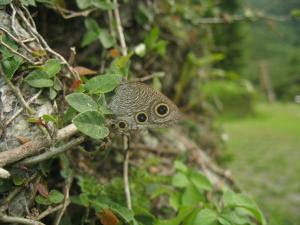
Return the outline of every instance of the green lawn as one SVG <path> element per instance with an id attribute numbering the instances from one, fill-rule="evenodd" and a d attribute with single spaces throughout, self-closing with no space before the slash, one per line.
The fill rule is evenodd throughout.
<path id="1" fill-rule="evenodd" d="M 287 224 L 300 225 L 300 105 L 292 104 L 277 104 L 273 105 L 259 105 L 257 109 L 258 115 L 250 118 L 231 121 L 223 121 L 223 127 L 230 137 L 227 144 L 227 154 L 230 154 L 233 158 L 227 165 L 231 170 L 233 175 L 237 180 L 242 189 L 251 194 L 256 200 L 270 220 L 270 224 L 289 225 Z"/>

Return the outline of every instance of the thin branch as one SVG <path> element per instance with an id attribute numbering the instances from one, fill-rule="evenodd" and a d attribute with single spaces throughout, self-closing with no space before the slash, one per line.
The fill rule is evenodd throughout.
<path id="1" fill-rule="evenodd" d="M 74 78 L 75 79 L 79 80 L 80 79 L 79 75 L 70 65 L 63 56 L 56 52 L 52 49 L 50 47 L 46 41 L 44 39 L 38 32 L 35 27 L 34 25 L 33 27 L 25 16 L 22 10 L 16 9 L 16 10 L 18 14 L 22 19 L 25 23 L 32 35 L 43 44 L 46 51 L 50 53 L 56 57 L 60 60 L 61 60 L 63 64 L 65 64 L 69 71 L 70 71 Z M 33 22 L 34 23 L 32 18 L 30 14 L 26 15 L 28 16 L 29 20 Z"/>
<path id="2" fill-rule="evenodd" d="M 126 198 L 127 208 L 131 210 L 132 208 L 132 204 L 130 191 L 128 175 L 128 171 L 129 157 L 129 138 L 128 136 L 124 134 L 123 137 L 123 144 L 124 156 L 123 171 L 124 187 Z"/>
<path id="3" fill-rule="evenodd" d="M 110 32 L 112 37 L 115 39 L 116 37 L 115 29 L 114 28 L 114 24 L 112 10 L 108 10 L 109 27 Z M 111 1 L 109 0 L 107 0 L 107 3 L 111 3 Z"/>
<path id="4" fill-rule="evenodd" d="M 49 148 L 51 149 L 46 151 L 46 152 L 39 155 L 28 158 L 25 159 L 20 162 L 20 164 L 25 165 L 31 165 L 47 160 L 56 156 L 78 145 L 84 141 L 85 139 L 85 137 L 81 137 L 74 139 L 69 142 L 68 143 L 56 148 Z"/>
<path id="5" fill-rule="evenodd" d="M 64 190 L 64 201 L 63 206 L 60 212 L 58 212 L 58 213 L 53 224 L 54 225 L 59 225 L 64 213 L 65 212 L 67 207 L 70 203 L 69 196 L 69 192 L 73 181 L 73 177 L 69 177 L 66 182 L 66 184 Z"/>
<path id="6" fill-rule="evenodd" d="M 44 223 L 37 221 L 33 220 L 20 217 L 16 217 L 4 215 L 0 215 L 0 221 L 1 221 L 5 223 L 16 223 L 20 224 L 35 225 L 45 225 Z"/>
<path id="7" fill-rule="evenodd" d="M 59 204 L 61 205 L 58 205 L 54 207 L 50 206 L 44 211 L 40 214 L 38 214 L 40 215 L 36 218 L 33 219 L 40 220 L 57 211 L 63 208 L 64 204 Z"/>
<path id="8" fill-rule="evenodd" d="M 35 62 L 28 58 L 24 55 L 23 55 L 12 48 L 4 42 L 3 42 L 1 38 L 0 39 L 0 44 L 2 45 L 14 54 L 17 55 L 26 61 L 34 65 L 37 65 L 41 63 L 39 62 Z"/>
<path id="9" fill-rule="evenodd" d="M 128 175 L 128 171 L 129 153 L 129 137 L 125 134 L 123 134 L 123 147 L 124 153 L 123 172 L 124 188 L 126 199 L 127 204 L 127 208 L 131 210 L 132 208 L 132 204 L 130 191 Z M 119 40 L 121 45 L 122 55 L 125 56 L 129 53 L 127 53 L 127 48 L 124 35 L 122 26 L 119 12 L 118 7 L 118 1 L 114 0 L 115 7 L 114 12 L 117 28 Z"/>
<path id="10" fill-rule="evenodd" d="M 47 147 L 53 143 L 47 139 L 40 137 L 42 138 L 35 138 L 35 140 L 30 141 L 13 149 L 9 149 L 0 153 L 0 167 L 2 167 L 6 165 L 11 164 L 27 157 L 39 153 L 43 148 Z M 59 130 L 57 134 L 57 141 L 60 141 L 72 136 L 79 131 L 77 129 L 74 124 L 71 124 Z"/>
<path id="11" fill-rule="evenodd" d="M 120 15 L 118 7 L 118 1 L 116 0 L 114 0 L 115 7 L 114 12 L 117 28 L 119 39 L 120 42 L 122 55 L 126 55 L 128 54 L 127 52 L 127 48 L 125 40 L 125 38 L 121 22 Z"/>
<path id="12" fill-rule="evenodd" d="M 27 45 L 26 47 L 25 43 L 34 41 L 35 40 L 37 39 L 33 38 L 29 38 L 24 40 L 20 40 L 20 39 L 16 37 L 7 30 L 4 28 L 0 26 L 0 30 L 1 30 L 6 33 L 9 37 L 19 44 L 28 52 L 32 54 L 33 50 L 31 50 Z M 38 61 L 39 62 L 34 62 L 37 64 L 42 64 L 42 62 Z"/>
<path id="13" fill-rule="evenodd" d="M 21 103 L 22 104 L 24 108 L 26 108 L 29 113 L 33 115 L 36 113 L 34 109 L 31 108 L 25 100 L 20 90 L 15 86 L 12 83 L 7 77 L 4 73 L 2 65 L 0 63 L 0 76 L 2 76 L 5 81 L 10 87 Z M 39 128 L 46 137 L 50 140 L 51 138 L 48 132 L 42 125 L 38 125 Z"/>
<path id="14" fill-rule="evenodd" d="M 97 8 L 88 9 L 83 11 L 79 11 L 79 12 L 74 11 L 59 7 L 60 6 L 56 6 L 54 7 L 50 6 L 50 8 L 55 9 L 59 12 L 64 19 L 71 19 L 77 17 L 85 17 L 89 16 L 89 14 L 97 10 Z"/>
<path id="15" fill-rule="evenodd" d="M 5 126 L 7 127 L 24 109 L 25 108 L 20 108 L 11 118 L 6 121 Z M 33 101 L 39 97 L 42 92 L 42 90 L 40 90 L 40 91 L 28 100 L 27 104 L 30 105 Z"/>
<path id="16" fill-rule="evenodd" d="M 29 106 L 26 101 L 25 101 L 23 96 L 19 89 L 20 88 L 15 87 L 12 83 L 7 77 L 3 70 L 3 68 L 1 64 L 0 65 L 0 75 L 4 80 L 10 87 L 19 100 L 23 106 L 23 107 L 27 109 L 27 111 L 31 114 L 35 114 L 36 112 L 31 108 Z"/>
<path id="17" fill-rule="evenodd" d="M 153 74 L 152 74 L 139 78 L 132 79 L 131 81 L 136 82 L 142 82 L 152 79 L 156 77 L 164 77 L 164 74 L 155 73 Z"/>

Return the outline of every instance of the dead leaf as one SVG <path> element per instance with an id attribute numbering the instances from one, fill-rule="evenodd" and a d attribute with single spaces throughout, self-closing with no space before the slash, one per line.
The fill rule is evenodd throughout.
<path id="1" fill-rule="evenodd" d="M 94 70 L 92 70 L 88 68 L 80 66 L 76 66 L 78 67 L 74 67 L 74 69 L 80 76 L 84 76 L 93 75 L 97 74 L 98 72 Z"/>
<path id="2" fill-rule="evenodd" d="M 32 140 L 31 138 L 23 136 L 18 136 L 16 137 L 17 141 L 21 144 L 24 144 Z"/>
<path id="3" fill-rule="evenodd" d="M 72 91 L 76 91 L 80 86 L 82 83 L 82 81 L 80 80 L 74 80 L 70 88 Z"/>
<path id="4" fill-rule="evenodd" d="M 111 51 L 110 49 L 110 53 L 111 57 L 115 58 L 120 56 L 120 52 L 116 49 L 112 49 Z"/>
<path id="5" fill-rule="evenodd" d="M 39 194 L 46 198 L 48 198 L 49 195 L 48 188 L 46 187 L 47 186 L 41 183 L 38 183 L 37 186 L 37 190 Z"/>
<path id="6" fill-rule="evenodd" d="M 104 225 L 115 225 L 119 224 L 119 221 L 116 215 L 114 215 L 114 213 L 109 209 L 104 209 L 99 213 L 97 213 L 97 215 L 100 219 L 100 222 Z"/>

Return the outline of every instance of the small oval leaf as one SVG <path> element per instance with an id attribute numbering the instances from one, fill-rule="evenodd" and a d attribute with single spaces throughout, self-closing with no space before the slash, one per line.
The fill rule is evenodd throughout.
<path id="1" fill-rule="evenodd" d="M 108 128 L 104 126 L 105 118 L 99 112 L 95 111 L 87 111 L 82 113 L 81 113 L 74 118 L 73 121 L 74 125 L 83 133 L 93 138 L 97 139 L 101 139 L 105 137 L 109 134 L 109 132 Z"/>
<path id="2" fill-rule="evenodd" d="M 25 80 L 30 86 L 38 88 L 50 87 L 53 86 L 53 82 L 50 78 L 49 80 L 48 74 L 44 71 L 40 70 L 33 70 L 25 79 Z"/>
<path id="3" fill-rule="evenodd" d="M 91 93 L 105 93 L 109 92 L 113 90 L 120 84 L 122 77 L 122 75 L 120 74 L 107 74 L 103 75 L 100 75 L 95 77 L 91 79 L 86 83 L 85 88 Z"/>
<path id="4" fill-rule="evenodd" d="M 79 112 L 92 111 L 97 110 L 98 108 L 97 103 L 89 96 L 85 94 L 81 93 L 75 93 L 71 94 L 70 93 L 67 97 L 66 95 L 66 100 L 69 104 L 71 106 L 76 110 Z"/>

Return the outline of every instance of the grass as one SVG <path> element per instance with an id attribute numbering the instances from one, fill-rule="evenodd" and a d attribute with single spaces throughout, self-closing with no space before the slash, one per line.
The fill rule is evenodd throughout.
<path id="1" fill-rule="evenodd" d="M 227 165 L 231 170 L 242 189 L 251 194 L 256 200 L 266 215 L 272 225 L 286 225 L 291 224 L 296 225 L 300 225 L 300 105 L 292 104 L 276 104 L 272 105 L 259 105 L 257 108 L 258 115 L 254 117 L 238 120 L 222 121 L 224 130 L 228 133 L 229 137 L 226 154 L 229 154 L 232 158 Z"/>

